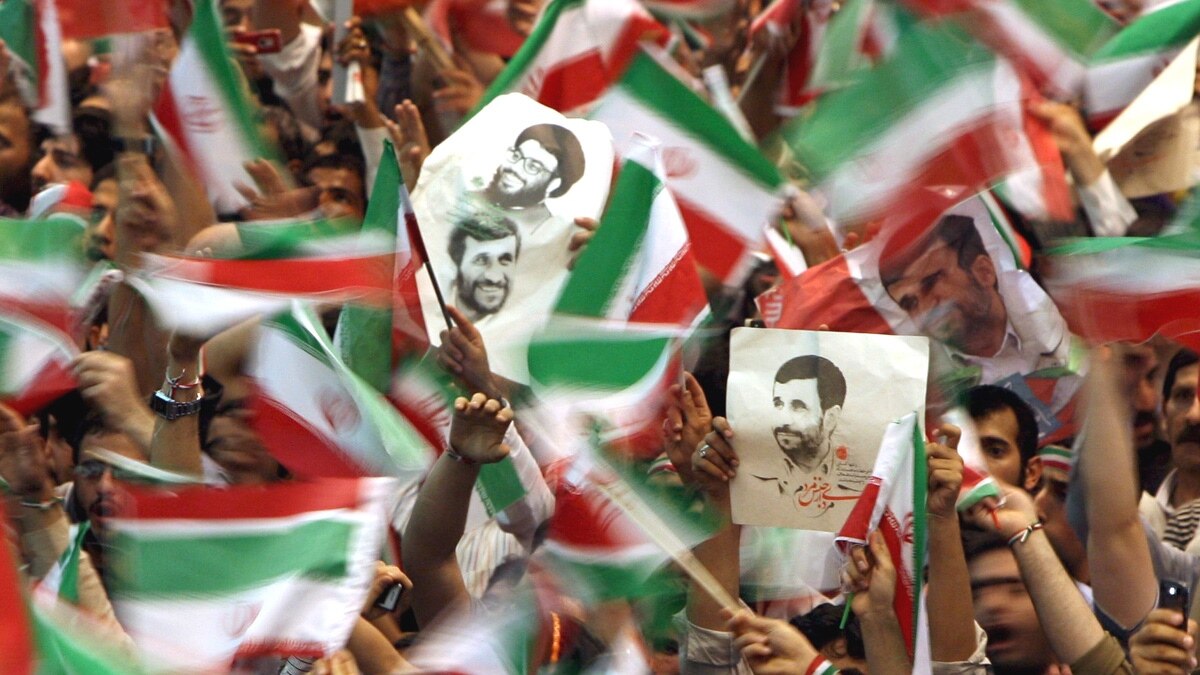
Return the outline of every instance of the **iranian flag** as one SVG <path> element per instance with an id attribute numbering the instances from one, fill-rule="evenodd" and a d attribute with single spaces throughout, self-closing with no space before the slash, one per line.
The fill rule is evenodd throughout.
<path id="1" fill-rule="evenodd" d="M 976 192 L 1001 176 L 1040 164 L 1023 122 L 1022 104 L 1027 95 L 1013 66 L 944 21 L 935 25 L 921 24 L 903 31 L 891 56 L 877 67 L 862 72 L 854 85 L 822 96 L 811 113 L 786 125 L 782 134 L 802 164 L 810 170 L 816 186 L 831 205 L 831 217 L 848 227 L 891 213 L 923 211 L 929 185 L 964 185 Z"/>
<path id="2" fill-rule="evenodd" d="M 708 313 L 707 304 L 680 212 L 665 184 L 666 176 L 658 144 L 640 137 L 627 153 L 611 201 L 594 238 L 577 261 L 547 327 L 530 345 L 528 358 L 533 387 L 547 396 L 561 396 L 602 412 L 614 426 L 610 438 L 627 438 L 634 449 L 657 438 L 661 416 L 657 416 L 671 382 L 678 377 L 677 340 L 688 335 Z"/>
<path id="3" fill-rule="evenodd" d="M 254 316 L 270 315 L 287 309 L 294 298 L 328 302 L 358 301 L 380 307 L 387 307 L 392 299 L 396 238 L 374 228 L 356 232 L 347 222 L 318 219 L 280 222 L 255 221 L 236 225 L 243 250 L 239 258 L 222 258 L 176 255 L 143 255 L 139 272 L 126 278 L 146 299 L 164 328 L 206 337 Z"/>
<path id="4" fill-rule="evenodd" d="M 749 41 L 753 43 L 763 40 L 765 35 L 767 41 L 777 40 L 792 30 L 797 31 L 796 41 L 786 56 L 776 92 L 775 110 L 778 114 L 788 116 L 795 115 L 802 107 L 816 98 L 820 93 L 820 89 L 814 85 L 814 78 L 825 35 L 830 22 L 830 13 L 828 8 L 815 7 L 802 0 L 775 0 L 756 17 L 749 28 Z M 761 61 L 754 65 L 749 78 L 757 78 L 757 68 L 764 67 Z M 847 4 L 847 12 L 851 6 L 863 5 L 867 0 Z M 759 59 L 770 58 L 766 54 Z"/>
<path id="5" fill-rule="evenodd" d="M 62 35 L 56 2 L 52 0 L 8 0 L 0 3 L 0 40 L 4 41 L 11 60 L 9 71 L 26 105 L 33 110 L 33 120 L 52 127 L 56 133 L 68 133 L 71 129 L 71 111 L 65 62 L 62 53 Z"/>
<path id="6" fill-rule="evenodd" d="M 234 213 L 249 204 L 234 186 L 239 183 L 252 187 L 255 183 L 244 167 L 245 162 L 260 158 L 272 158 L 276 155 L 266 146 L 258 130 L 246 83 L 228 54 L 217 0 L 198 0 L 194 5 L 194 16 L 169 74 L 167 83 L 155 105 L 152 119 L 168 146 L 192 171 L 204 186 L 209 199 L 218 214 Z"/>
<path id="7" fill-rule="evenodd" d="M 927 537 L 926 520 L 927 473 L 924 442 L 917 415 L 915 411 L 888 425 L 870 478 L 847 520 L 834 540 L 845 556 L 851 546 L 866 546 L 871 532 L 881 532 L 896 569 L 894 610 L 911 656 L 929 653 L 927 627 L 921 601 Z M 929 664 L 914 663 L 913 672 L 929 672 Z M 918 645 L 918 641 L 926 641 L 924 648 Z"/>
<path id="8" fill-rule="evenodd" d="M 0 219 L 0 316 L 15 314 L 36 319 L 62 331 L 69 331 L 72 327 L 72 299 L 84 284 L 86 274 L 82 251 L 83 229 L 75 218 L 58 216 L 43 220 Z"/>
<path id="9" fill-rule="evenodd" d="M 488 89 L 476 109 L 480 109 L 502 94 L 514 92 L 523 93 L 543 104 L 564 113 L 584 110 L 599 98 L 608 87 L 617 80 L 643 40 L 651 40 L 663 45 L 668 33 L 636 0 L 552 0 L 545 7 L 530 36 Z"/>
<path id="10" fill-rule="evenodd" d="M 23 415 L 29 415 L 74 389 L 76 385 L 70 363 L 80 352 L 69 335 L 35 319 L 9 314 L 0 316 L 0 400 Z"/>
<path id="11" fill-rule="evenodd" d="M 390 141 L 385 140 L 381 160 L 362 227 L 363 232 L 378 232 L 395 240 L 392 280 L 392 307 L 382 308 L 353 304 L 344 307 L 339 317 L 335 339 L 341 356 L 349 368 L 380 392 L 389 392 L 391 376 L 399 356 L 404 353 L 424 353 L 429 346 L 415 277 L 425 261 L 418 253 L 420 247 L 414 247 L 412 234 L 416 224 L 409 197 Z"/>
<path id="12" fill-rule="evenodd" d="M 1200 319 L 1195 312 L 1196 302 L 1200 301 L 1200 232 L 1190 228 L 1182 229 L 1155 237 L 1112 237 L 1076 240 L 1050 251 L 1051 273 L 1045 277 L 1045 283 L 1074 331 L 1091 342 L 1129 341 L 1140 342 L 1158 334 L 1200 350 Z M 1185 217 L 1197 205 L 1194 198 L 1181 212 Z"/>
<path id="13" fill-rule="evenodd" d="M 1036 0 L 905 0 L 905 4 L 924 15 L 940 17 L 955 17 L 977 38 L 1010 60 L 1023 72 L 1029 75 L 1037 87 L 1067 97 L 1076 95 L 1082 86 L 1089 61 L 1119 30 L 1119 25 L 1090 0 L 1055 0 L 1051 2 Z"/>
<path id="14" fill-rule="evenodd" d="M 1200 0 L 1176 0 L 1162 4 L 1124 28 L 1095 53 L 1088 67 L 1084 99 L 1084 107 L 1093 126 L 1105 126 L 1131 103 L 1200 31 Z"/>
<path id="15" fill-rule="evenodd" d="M 163 0 L 53 0 L 57 6 L 64 39 L 85 40 L 114 34 L 139 32 L 169 28 L 167 13 L 167 3 Z"/>
<path id="16" fill-rule="evenodd" d="M 384 539 L 387 514 L 393 505 L 396 485 L 392 479 L 343 479 L 215 489 L 194 486 L 170 491 L 132 490 L 129 509 L 109 521 L 113 540 L 109 590 L 118 619 L 137 644 L 168 660 L 161 667 L 192 672 L 227 672 L 234 659 L 268 656 L 326 657 L 344 646 L 363 604 Z"/>
<path id="17" fill-rule="evenodd" d="M 255 425 L 270 452 L 296 476 L 383 476 L 415 477 L 426 469 L 432 457 L 424 440 L 377 390 L 353 372 L 342 361 L 315 313 L 296 301 L 289 312 L 275 316 L 261 326 L 248 371 L 257 385 Z"/>
<path id="18" fill-rule="evenodd" d="M 737 285 L 753 265 L 753 251 L 764 249 L 763 228 L 782 208 L 781 176 L 756 148 L 745 141 L 724 116 L 692 92 L 645 52 L 636 54 L 622 77 L 598 103 L 588 117 L 605 123 L 612 132 L 618 154 L 625 157 L 641 146 L 635 135 L 641 133 L 661 140 L 667 187 L 679 206 L 697 262 L 728 284 Z"/>

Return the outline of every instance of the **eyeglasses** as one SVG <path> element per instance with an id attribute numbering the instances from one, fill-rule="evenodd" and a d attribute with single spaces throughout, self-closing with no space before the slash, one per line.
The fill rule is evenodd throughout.
<path id="1" fill-rule="evenodd" d="M 526 157 L 519 149 L 514 147 L 508 149 L 509 156 L 508 157 L 509 162 L 520 166 L 525 173 L 531 176 L 535 176 L 544 173 L 549 173 L 549 169 L 541 162 L 535 159 Z"/>
<path id="2" fill-rule="evenodd" d="M 107 471 L 113 470 L 112 466 L 104 462 L 92 459 L 84 461 L 75 466 L 73 472 L 77 478 L 86 479 L 98 479 Z"/>

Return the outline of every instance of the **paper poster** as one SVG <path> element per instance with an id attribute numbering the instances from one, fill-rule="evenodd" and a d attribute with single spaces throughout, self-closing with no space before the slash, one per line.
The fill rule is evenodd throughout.
<path id="1" fill-rule="evenodd" d="M 1189 187 L 1192 183 L 1192 164 L 1198 140 L 1195 112 L 1187 109 L 1158 120 L 1141 130 L 1134 139 L 1125 144 L 1117 155 L 1108 161 L 1107 167 L 1124 195 L 1130 199 L 1177 191 Z"/>
<path id="2" fill-rule="evenodd" d="M 929 363 L 929 343 L 927 338 L 793 330 L 737 328 L 732 331 L 726 408 L 741 466 L 730 486 L 734 523 L 836 532 L 842 525 L 868 481 L 887 425 L 914 410 L 923 414 Z"/>
<path id="3" fill-rule="evenodd" d="M 549 317 L 565 279 L 572 254 L 567 248 L 572 234 L 580 230 L 574 223 L 575 217 L 599 218 L 610 189 L 614 158 L 611 134 L 602 123 L 569 118 L 518 93 L 496 98 L 435 149 L 423 165 L 413 196 L 413 205 L 442 294 L 448 304 L 458 307 L 476 324 L 485 339 L 493 372 L 515 381 L 528 382 L 525 350 L 531 336 Z M 425 320 L 435 345 L 445 325 L 426 273 L 419 276 Z"/>

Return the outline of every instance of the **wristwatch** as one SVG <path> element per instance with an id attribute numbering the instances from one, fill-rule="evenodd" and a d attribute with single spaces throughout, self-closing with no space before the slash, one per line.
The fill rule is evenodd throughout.
<path id="1" fill-rule="evenodd" d="M 201 408 L 202 398 L 187 402 L 176 401 L 159 390 L 150 398 L 150 409 L 160 417 L 168 421 L 172 421 L 190 415 L 198 413 Z"/>

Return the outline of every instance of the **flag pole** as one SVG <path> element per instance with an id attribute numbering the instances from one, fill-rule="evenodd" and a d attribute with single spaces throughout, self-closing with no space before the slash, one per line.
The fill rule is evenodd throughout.
<path id="1" fill-rule="evenodd" d="M 425 246 L 415 215 L 411 213 L 406 213 L 406 225 L 411 243 L 422 260 L 435 294 L 443 318 L 448 331 L 453 329 L 453 322 L 447 310 L 443 295 L 432 267 L 432 263 Z"/>

